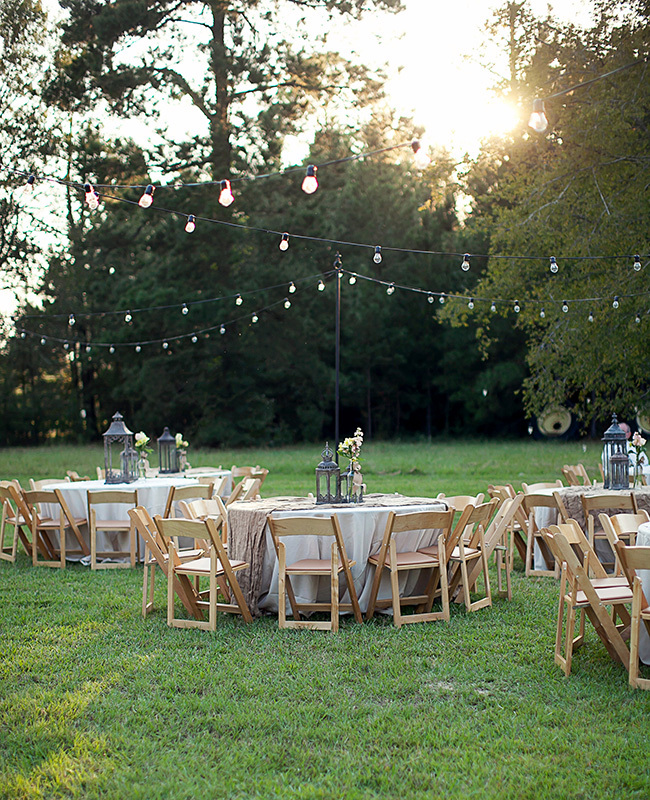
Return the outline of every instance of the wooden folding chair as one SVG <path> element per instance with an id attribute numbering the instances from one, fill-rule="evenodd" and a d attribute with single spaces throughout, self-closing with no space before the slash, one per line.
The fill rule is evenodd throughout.
<path id="1" fill-rule="evenodd" d="M 225 501 L 225 506 L 229 506 L 233 503 L 238 502 L 259 499 L 260 497 L 259 491 L 262 481 L 258 478 L 245 477 L 238 483 L 234 487 L 229 497 Z"/>
<path id="2" fill-rule="evenodd" d="M 566 677 L 570 674 L 574 650 L 584 644 L 584 625 L 582 621 L 578 636 L 574 638 L 576 613 L 580 611 L 586 614 L 611 657 L 620 661 L 628 670 L 630 653 L 622 637 L 625 621 L 616 626 L 614 619 L 617 614 L 622 620 L 630 619 L 625 604 L 632 602 L 632 592 L 628 586 L 623 584 L 595 586 L 587 570 L 562 531 L 553 533 L 549 527 L 543 535 L 557 562 L 562 564 L 560 588 L 560 603 L 558 611 L 555 652 L 555 661 L 563 670 Z M 566 609 L 565 632 L 562 636 L 564 609 Z M 613 606 L 612 616 L 607 612 L 607 606 Z"/>
<path id="3" fill-rule="evenodd" d="M 540 532 L 541 528 L 559 521 L 565 523 L 568 517 L 563 501 L 557 491 L 552 491 L 548 494 L 538 493 L 523 493 L 522 508 L 527 520 L 527 532 L 525 570 L 525 576 L 544 576 L 559 577 L 559 565 L 555 563 L 544 539 Z M 537 544 L 546 564 L 546 568 L 534 568 L 534 552 L 535 544 Z M 545 514 L 548 519 L 543 526 L 538 519 L 539 509 L 549 509 Z"/>
<path id="4" fill-rule="evenodd" d="M 128 514 L 128 508 L 135 508 L 138 504 L 138 496 L 137 489 L 124 490 L 120 489 L 108 489 L 96 491 L 87 491 L 88 516 L 90 539 L 91 563 L 91 570 L 111 568 L 135 567 L 136 563 L 139 559 L 136 529 Z M 97 534 L 99 530 L 107 534 L 115 534 L 126 533 L 129 537 L 129 551 L 116 549 L 97 551 Z M 123 507 L 125 518 L 97 519 L 96 505 L 114 505 Z M 99 562 L 97 558 L 110 559 Z M 128 557 L 128 562 L 124 561 Z"/>
<path id="5" fill-rule="evenodd" d="M 66 475 L 70 480 L 72 482 L 78 482 L 91 480 L 89 476 L 82 476 L 77 472 L 73 470 L 67 470 Z"/>
<path id="6" fill-rule="evenodd" d="M 639 640 L 641 623 L 645 625 L 648 635 L 650 635 L 650 607 L 643 591 L 641 579 L 636 570 L 650 570 L 650 547 L 627 545 L 619 538 L 615 544 L 616 553 L 625 573 L 631 581 L 633 598 L 632 605 L 630 640 L 629 683 L 632 687 L 646 690 L 650 689 L 650 679 L 639 678 Z"/>
<path id="7" fill-rule="evenodd" d="M 220 537 L 221 521 L 208 518 L 204 520 L 166 519 L 156 515 L 154 521 L 168 548 L 168 590 L 167 621 L 169 626 L 183 628 L 197 627 L 201 629 L 216 631 L 218 610 L 240 614 L 245 622 L 252 622 L 252 616 L 236 577 L 236 572 L 248 568 L 249 564 L 243 561 L 230 561 Z M 179 618 L 175 615 L 176 582 L 169 579 L 169 572 L 183 587 L 199 611 L 208 610 L 208 621 L 195 617 L 193 619 Z M 190 538 L 197 542 L 208 541 L 210 546 L 207 554 L 193 560 L 185 560 L 180 557 L 175 541 L 181 537 Z M 208 578 L 209 588 L 202 591 L 199 584 L 200 578 Z M 219 602 L 219 589 L 224 594 L 226 602 Z M 195 578 L 195 583 L 190 582 L 190 578 Z"/>
<path id="8" fill-rule="evenodd" d="M 209 499 L 213 497 L 214 491 L 214 480 L 204 482 L 187 486 L 172 486 L 169 491 L 163 516 L 164 519 L 171 518 L 175 503 L 181 500 L 204 499 Z"/>
<path id="9" fill-rule="evenodd" d="M 526 494 L 532 494 L 544 490 L 559 488 L 564 487 L 560 478 L 552 482 L 540 482 L 529 484 L 522 482 L 522 491 Z"/>
<path id="10" fill-rule="evenodd" d="M 142 600 L 142 614 L 144 618 L 154 607 L 155 566 L 159 567 L 169 581 L 168 569 L 169 557 L 167 545 L 146 508 L 140 506 L 134 509 L 129 509 L 128 513 L 138 533 L 143 539 L 145 545 L 143 562 L 144 566 Z M 198 619 L 203 619 L 203 615 L 200 609 L 194 604 L 194 593 L 185 592 L 185 584 L 180 583 L 177 578 L 172 577 L 175 583 L 174 590 L 188 612 Z M 206 547 L 202 547 L 176 551 L 182 560 L 194 560 L 204 555 L 206 551 Z"/>
<path id="11" fill-rule="evenodd" d="M 227 533 L 228 529 L 227 522 L 227 509 L 222 499 L 219 495 L 215 495 L 212 499 L 198 499 L 191 501 L 179 501 L 178 507 L 183 517 L 187 519 L 202 520 L 209 516 L 217 520 L 220 516 L 223 520 L 221 534 L 221 538 L 225 548 L 227 545 Z"/>
<path id="12" fill-rule="evenodd" d="M 522 561 L 525 565 L 526 559 L 526 541 L 527 519 L 525 514 L 521 508 L 521 504 L 519 504 L 512 525 L 512 541 L 517 550 Z M 498 500 L 498 509 L 508 499 L 514 499 L 517 495 L 512 484 L 500 485 L 495 485 L 489 484 L 488 489 L 489 498 Z"/>
<path id="13" fill-rule="evenodd" d="M 399 628 L 404 624 L 450 619 L 450 599 L 448 583 L 449 548 L 448 544 L 455 514 L 453 508 L 446 511 L 414 512 L 400 514 L 390 511 L 379 551 L 369 557 L 368 562 L 376 566 L 365 618 L 372 619 L 376 608 L 392 607 L 394 625 Z M 398 551 L 397 544 L 400 534 L 426 530 L 439 530 L 436 544 L 422 550 Z M 425 591 L 417 594 L 400 594 L 399 579 L 400 573 L 414 571 L 431 570 Z M 391 599 L 377 600 L 379 588 L 385 568 L 390 572 Z M 441 598 L 442 611 L 432 612 L 433 601 L 438 594 Z M 416 606 L 415 613 L 408 615 L 402 614 L 402 606 Z"/>
<path id="14" fill-rule="evenodd" d="M 591 481 L 584 465 L 580 463 L 575 465 L 564 465 L 562 468 L 562 473 L 569 486 L 591 486 Z"/>
<path id="15" fill-rule="evenodd" d="M 268 523 L 278 558 L 278 620 L 280 628 L 339 631 L 339 611 L 352 611 L 357 622 L 363 622 L 350 567 L 357 562 L 348 560 L 338 518 L 333 514 L 330 518 L 301 517 L 279 518 L 269 516 Z M 330 602 L 298 603 L 291 579 L 299 576 L 330 577 Z M 285 543 L 282 538 L 296 536 L 303 538 L 314 537 L 314 545 L 320 550 L 320 544 L 327 550 L 324 541 L 332 539 L 329 558 L 306 558 L 287 564 Z M 302 620 L 301 613 L 330 611 L 330 621 Z M 339 597 L 339 578 L 342 571 L 345 576 L 350 602 L 342 604 Z M 288 593 L 293 619 L 288 620 L 286 616 L 286 597 Z"/>
<path id="16" fill-rule="evenodd" d="M 90 555 L 89 549 L 80 531 L 79 527 L 88 523 L 87 519 L 73 517 L 60 490 L 56 489 L 50 490 L 23 491 L 24 507 L 20 509 L 23 517 L 30 520 L 32 539 L 32 566 L 47 566 L 65 568 L 66 556 L 77 555 L 85 556 Z M 66 534 L 71 531 L 79 546 L 75 549 L 67 549 Z M 47 516 L 41 512 L 41 504 L 49 504 L 53 510 L 52 516 Z M 44 556 L 43 561 L 38 558 L 39 550 Z M 53 537 L 58 534 L 59 542 Z"/>
<path id="17" fill-rule="evenodd" d="M 20 491 L 12 482 L 0 482 L 0 501 L 2 505 L 2 512 L 0 524 L 0 559 L 15 563 L 18 541 L 20 540 L 27 554 L 31 556 L 31 544 L 27 533 L 30 529 L 30 520 L 25 518 L 18 507 L 22 505 L 18 496 Z M 8 528 L 12 529 L 10 544 L 6 543 Z"/>
<path id="18" fill-rule="evenodd" d="M 603 512 L 615 513 L 619 512 L 638 513 L 636 499 L 633 492 L 616 492 L 608 491 L 601 494 L 581 494 L 581 500 L 589 542 L 596 550 L 596 539 L 607 540 L 606 534 L 601 527 L 596 527 L 596 514 Z M 615 569 L 615 558 L 612 551 L 611 559 L 603 562 L 607 568 Z M 606 559 L 611 558 L 605 555 Z"/>
<path id="19" fill-rule="evenodd" d="M 268 474 L 269 470 L 258 465 L 254 466 L 250 466 L 238 467 L 233 465 L 231 472 L 233 483 L 237 480 L 235 479 L 256 478 L 260 480 L 260 486 L 263 482 Z"/>
<path id="20" fill-rule="evenodd" d="M 618 576 L 623 574 L 622 566 L 616 552 L 615 545 L 617 539 L 622 539 L 627 546 L 634 546 L 636 541 L 636 534 L 640 525 L 650 521 L 650 516 L 645 509 L 641 509 L 637 514 L 617 514 L 610 516 L 603 514 L 599 514 L 599 521 L 603 531 L 615 556 L 615 565 L 614 574 Z"/>

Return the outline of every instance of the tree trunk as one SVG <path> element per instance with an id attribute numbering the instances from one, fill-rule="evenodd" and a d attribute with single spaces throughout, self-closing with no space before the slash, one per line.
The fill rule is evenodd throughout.
<path id="1" fill-rule="evenodd" d="M 211 50 L 211 66 L 215 81 L 215 110 L 210 119 L 211 160 L 213 180 L 217 180 L 230 178 L 231 172 L 231 147 L 229 135 L 229 121 L 230 87 L 228 61 L 224 39 L 226 15 L 226 11 L 223 3 L 214 0 L 210 5 L 213 16 Z"/>

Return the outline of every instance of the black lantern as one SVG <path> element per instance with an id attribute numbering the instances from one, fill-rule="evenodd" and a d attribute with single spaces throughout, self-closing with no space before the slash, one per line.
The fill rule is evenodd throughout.
<path id="1" fill-rule="evenodd" d="M 175 437 L 170 434 L 168 427 L 165 427 L 162 434 L 158 439 L 159 467 L 159 474 L 166 474 L 175 473 L 179 472 L 178 455 Z"/>
<path id="2" fill-rule="evenodd" d="M 316 504 L 328 504 L 341 502 L 340 487 L 340 470 L 333 458 L 334 453 L 326 442 L 326 446 L 321 454 L 323 459 L 316 468 Z"/>
<path id="3" fill-rule="evenodd" d="M 108 430 L 103 434 L 104 442 L 105 474 L 105 480 L 106 484 L 129 483 L 136 479 L 135 463 L 129 453 L 134 452 L 133 443 L 133 433 L 125 426 L 121 413 L 115 412 Z"/>
<path id="4" fill-rule="evenodd" d="M 612 417 L 612 423 L 605 433 L 602 439 L 604 443 L 603 447 L 602 462 L 604 477 L 604 489 L 620 490 L 629 488 L 629 459 L 627 454 L 626 435 L 624 430 L 618 425 L 616 413 Z"/>

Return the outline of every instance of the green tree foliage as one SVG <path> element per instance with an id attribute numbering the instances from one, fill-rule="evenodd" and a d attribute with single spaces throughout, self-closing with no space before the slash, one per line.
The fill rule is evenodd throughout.
<path id="1" fill-rule="evenodd" d="M 649 388 L 643 354 L 649 345 L 647 220 L 650 209 L 647 189 L 650 165 L 647 148 L 650 95 L 648 4 L 644 2 L 598 2 L 595 24 L 584 30 L 549 19 L 533 21 L 520 4 L 508 4 L 501 12 L 500 23 L 510 22 L 509 12 L 515 7 L 514 41 L 511 79 L 505 89 L 519 99 L 522 109 L 530 108 L 533 97 L 547 97 L 546 111 L 551 127 L 541 135 L 522 125 L 507 144 L 484 153 L 469 176 L 469 187 L 476 198 L 474 216 L 476 228 L 489 232 L 491 257 L 486 272 L 473 291 L 478 299 L 475 313 L 485 346 L 494 340 L 489 302 L 496 298 L 499 310 L 526 336 L 529 376 L 524 383 L 526 408 L 533 414 L 554 403 L 566 404 L 586 420 L 601 418 L 614 410 L 626 415 L 646 402 Z M 467 310 L 459 304 L 453 315 L 457 322 L 467 321 Z M 633 253 L 642 253 L 642 270 L 634 271 Z M 550 255 L 558 258 L 558 274 L 549 271 Z M 516 299 L 522 304 L 520 314 L 511 313 Z M 566 299 L 569 312 L 561 310 Z"/>

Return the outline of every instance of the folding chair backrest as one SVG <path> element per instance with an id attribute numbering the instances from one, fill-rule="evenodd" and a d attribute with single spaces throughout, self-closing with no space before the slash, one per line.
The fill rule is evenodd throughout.
<path id="1" fill-rule="evenodd" d="M 629 513 L 624 513 L 612 515 L 609 519 L 618 538 L 630 538 L 630 544 L 635 544 L 636 534 L 640 525 L 650 521 L 650 516 L 645 509 L 640 509 L 637 514 Z"/>
<path id="2" fill-rule="evenodd" d="M 169 547 L 170 541 L 176 540 L 180 537 L 192 538 L 196 543 L 207 542 L 214 547 L 218 558 L 223 564 L 227 559 L 224 544 L 220 534 L 224 521 L 221 515 L 218 519 L 208 518 L 201 520 L 191 520 L 180 518 L 166 519 L 156 516 L 154 522 L 160 534 L 167 545 L 170 555 L 173 554 L 176 563 L 181 563 L 175 550 Z"/>
<path id="3" fill-rule="evenodd" d="M 563 485 L 561 479 L 558 479 L 553 482 L 540 482 L 529 484 L 522 482 L 522 489 L 525 494 L 531 494 L 543 490 L 557 488 L 561 488 Z"/>
<path id="4" fill-rule="evenodd" d="M 450 551 L 458 545 L 461 537 L 469 537 L 470 545 L 474 546 L 476 540 L 479 534 L 479 527 L 484 531 L 488 528 L 489 523 L 498 504 L 498 500 L 492 500 L 477 506 L 468 505 L 457 520 L 449 537 L 449 547 Z"/>
<path id="5" fill-rule="evenodd" d="M 169 491 L 164 513 L 164 518 L 169 518 L 173 509 L 174 503 L 180 500 L 201 499 L 210 499 L 213 495 L 214 485 L 214 481 L 210 481 L 186 486 L 172 486 Z"/>
<path id="6" fill-rule="evenodd" d="M 129 509 L 128 514 L 135 525 L 137 531 L 143 539 L 152 556 L 166 575 L 167 573 L 167 561 L 166 557 L 168 553 L 167 547 L 147 509 L 141 505 L 137 507 Z"/>
<path id="7" fill-rule="evenodd" d="M 389 519 L 392 533 L 399 533 L 411 531 L 437 529 L 443 530 L 446 542 L 449 538 L 450 531 L 453 524 L 454 512 L 453 508 L 446 511 L 435 511 L 400 513 L 394 513 Z"/>
<path id="8" fill-rule="evenodd" d="M 479 493 L 475 496 L 471 495 L 459 495 L 447 497 L 444 493 L 438 494 L 436 499 L 443 500 L 446 504 L 457 512 L 462 512 L 467 505 L 472 505 L 477 506 L 483 503 L 485 497 L 484 493 Z"/>
<path id="9" fill-rule="evenodd" d="M 522 507 L 528 518 L 535 520 L 535 509 L 540 508 L 548 508 L 557 510 L 561 522 L 566 522 L 568 518 L 567 512 L 561 497 L 557 491 L 553 491 L 550 493 L 523 493 Z M 537 527 L 535 524 L 535 531 Z"/>
<path id="10" fill-rule="evenodd" d="M 619 493 L 611 492 L 600 494 L 586 495 L 581 495 L 581 501 L 586 524 L 590 541 L 593 539 L 595 527 L 595 513 L 608 511 L 611 517 L 611 512 L 629 511 L 634 514 L 638 513 L 636 498 L 632 492 L 623 492 Z"/>
<path id="11" fill-rule="evenodd" d="M 59 501 L 60 497 L 55 490 L 38 489 L 23 492 L 26 503 L 29 508 L 35 511 L 37 525 L 43 517 L 41 508 L 41 504 L 49 504 L 60 507 Z"/>
<path id="12" fill-rule="evenodd" d="M 616 549 L 625 573 L 631 587 L 633 584 L 634 578 L 637 570 L 650 570 L 650 547 L 646 546 L 631 546 L 627 545 L 619 539 L 616 544 Z"/>
<path id="13" fill-rule="evenodd" d="M 138 506 L 138 494 L 137 489 L 128 490 L 118 489 L 107 489 L 105 490 L 95 490 L 87 492 L 87 499 L 89 514 L 93 505 L 106 504 L 116 504 L 129 505 L 133 507 Z"/>
<path id="14" fill-rule="evenodd" d="M 33 491 L 37 490 L 44 489 L 52 485 L 59 484 L 65 482 L 70 482 L 70 478 L 67 476 L 62 479 L 57 478 L 49 479 L 44 479 L 36 480 L 29 478 L 30 490 Z"/>
<path id="15" fill-rule="evenodd" d="M 89 476 L 80 476 L 79 473 L 73 470 L 68 470 L 66 473 L 67 477 L 73 482 L 78 482 L 83 481 L 90 480 Z"/>
<path id="16" fill-rule="evenodd" d="M 244 478 L 241 482 L 242 488 L 242 492 L 239 499 L 245 501 L 255 499 L 259 497 L 259 492 L 261 485 L 261 480 L 258 478 L 254 478 Z"/>
<path id="17" fill-rule="evenodd" d="M 549 526 L 549 530 L 552 534 L 561 533 L 569 544 L 580 558 L 582 563 L 590 574 L 597 578 L 605 578 L 607 574 L 595 551 L 591 545 L 584 532 L 577 521 L 573 519 L 568 519 L 565 523 Z"/>

